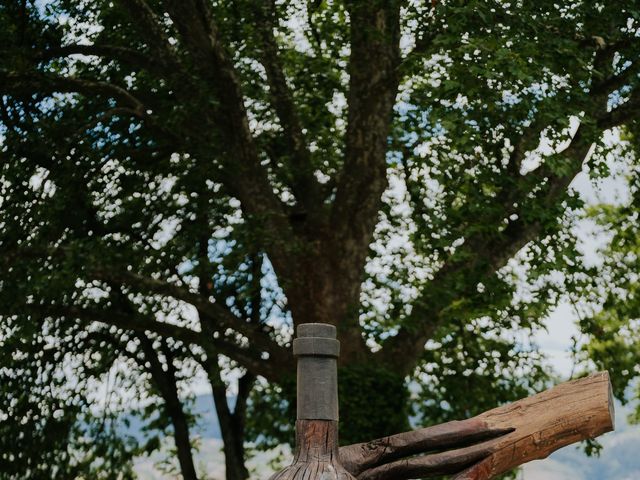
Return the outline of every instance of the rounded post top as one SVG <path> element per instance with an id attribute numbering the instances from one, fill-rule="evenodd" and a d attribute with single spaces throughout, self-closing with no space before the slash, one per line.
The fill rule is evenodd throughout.
<path id="1" fill-rule="evenodd" d="M 334 325 L 319 323 L 300 324 L 297 328 L 298 337 L 293 342 L 293 353 L 295 356 L 339 357 L 340 344 L 336 337 L 336 329 Z"/>
<path id="2" fill-rule="evenodd" d="M 336 339 L 336 328 L 334 325 L 322 323 L 307 323 L 301 324 L 297 327 L 297 338 L 304 337 L 329 338 Z"/>

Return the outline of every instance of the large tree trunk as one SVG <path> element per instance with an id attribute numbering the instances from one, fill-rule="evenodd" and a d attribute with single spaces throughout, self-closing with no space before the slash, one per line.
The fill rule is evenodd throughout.
<path id="1" fill-rule="evenodd" d="M 328 232 L 332 229 L 327 224 L 317 231 L 307 232 L 308 236 L 300 246 L 301 252 L 294 257 L 297 267 L 295 275 L 291 278 L 278 276 L 287 297 L 287 301 L 295 325 L 306 323 L 326 323 L 338 327 L 338 337 L 341 343 L 341 351 L 340 364 L 347 365 L 353 363 L 367 363 L 371 358 L 371 354 L 362 336 L 362 332 L 358 322 L 359 299 L 368 242 L 357 257 L 352 251 L 348 254 L 337 248 L 341 241 Z M 313 240 L 311 235 L 318 236 L 319 240 Z"/>
<path id="2" fill-rule="evenodd" d="M 325 198 L 315 199 L 319 206 L 314 212 L 305 212 L 298 221 L 290 219 L 295 238 L 287 239 L 290 255 L 282 256 L 267 249 L 290 306 L 294 323 L 328 323 L 337 327 L 341 348 L 340 365 L 368 364 L 373 357 L 367 347 L 358 321 L 361 283 L 364 277 L 364 268 L 380 210 L 382 195 L 387 186 L 387 163 L 388 143 L 396 95 L 400 78 L 398 72 L 400 60 L 400 1 L 345 2 L 350 18 L 350 44 L 347 130 L 344 139 L 344 165 L 336 178 L 335 197 L 330 207 L 325 204 Z M 286 233 L 278 230 L 281 237 Z"/>

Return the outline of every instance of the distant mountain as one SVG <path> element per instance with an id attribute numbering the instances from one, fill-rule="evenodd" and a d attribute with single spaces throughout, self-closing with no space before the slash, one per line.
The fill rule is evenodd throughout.
<path id="1" fill-rule="evenodd" d="M 221 439 L 220 427 L 215 410 L 212 395 L 199 395 L 195 397 L 193 408 L 193 412 L 200 417 L 197 426 L 192 433 L 204 439 Z M 142 431 L 145 423 L 138 417 L 134 415 L 129 415 L 127 419 L 130 425 L 128 428 L 123 428 L 122 432 L 133 436 L 139 439 L 143 437 Z M 235 403 L 235 398 L 231 396 L 231 405 Z"/>

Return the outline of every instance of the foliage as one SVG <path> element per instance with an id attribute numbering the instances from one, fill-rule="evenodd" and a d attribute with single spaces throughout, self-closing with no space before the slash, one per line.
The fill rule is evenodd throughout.
<path id="1" fill-rule="evenodd" d="M 640 397 L 638 378 L 640 374 L 638 363 L 640 352 L 640 305 L 638 298 L 640 284 L 638 279 L 640 246 L 638 225 L 640 182 L 638 167 L 632 164 L 628 174 L 629 186 L 624 197 L 613 204 L 603 204 L 590 210 L 589 215 L 606 234 L 607 240 L 600 248 L 603 261 L 590 286 L 591 297 L 602 300 L 594 303 L 584 314 L 580 324 L 584 337 L 578 347 L 577 358 L 585 367 L 593 363 L 599 368 L 606 368 L 611 373 L 614 395 L 624 402 Z M 625 137 L 629 148 L 634 155 L 637 148 L 635 124 Z M 637 422 L 640 417 L 640 405 L 630 419 Z"/>
<path id="2" fill-rule="evenodd" d="M 269 445 L 290 435 L 292 359 L 289 348 L 294 326 L 308 321 L 335 323 L 342 346 L 341 369 L 345 442 L 407 428 L 407 397 L 418 402 L 415 418 L 424 425 L 467 416 L 541 388 L 553 378 L 530 338 L 542 328 L 546 316 L 561 300 L 609 295 L 605 310 L 580 326 L 595 338 L 584 351 L 619 377 L 617 396 L 635 375 L 634 307 L 636 214 L 623 210 L 603 216 L 615 237 L 606 283 L 593 290 L 574 229 L 585 205 L 570 183 L 584 171 L 595 185 L 613 164 L 611 136 L 638 128 L 638 2 L 356 1 L 272 2 L 188 0 L 75 1 L 0 2 L 0 156 L 0 309 L 3 351 L 13 352 L 14 343 L 59 345 L 65 355 L 43 358 L 2 387 L 13 408 L 30 410 L 34 400 L 58 433 L 89 425 L 98 402 L 87 394 L 92 384 L 60 377 L 59 384 L 81 399 L 60 419 L 55 418 L 57 392 L 43 391 L 40 399 L 14 395 L 20 385 L 40 385 L 49 370 L 71 368 L 80 379 L 104 379 L 124 362 L 127 385 L 154 404 L 169 409 L 173 393 L 183 394 L 196 376 L 209 380 L 223 423 L 227 458 L 244 439 L 245 403 L 255 376 L 260 377 L 248 406 L 250 436 Z M 38 440 L 53 445 L 50 466 L 64 463 L 70 442 L 46 435 Z M 104 456 L 126 464 L 133 451 L 125 440 Z M 243 393 L 237 411 L 231 412 L 223 392 L 231 384 Z M 94 459 L 99 443 L 72 446 L 81 458 Z M 3 428 L 20 430 L 19 421 L 3 418 Z M 66 366 L 66 355 L 76 359 L 98 358 Z M 154 382 L 150 357 L 159 361 Z M 231 461 L 242 462 L 241 447 Z M 628 292 L 620 303 L 618 286 Z"/>
<path id="3" fill-rule="evenodd" d="M 409 429 L 409 392 L 405 384 L 405 379 L 385 369 L 370 365 L 355 364 L 342 367 L 338 369 L 338 387 L 340 399 L 340 445 L 346 445 L 362 442 L 387 435 L 391 430 L 403 431 Z M 257 385 L 254 390 L 249 408 L 249 436 L 256 439 L 256 447 L 260 449 L 271 449 L 282 444 L 293 445 L 296 414 L 296 402 L 295 379 L 289 378 L 279 386 L 268 384 Z"/>
<path id="4" fill-rule="evenodd" d="M 409 393 L 406 387 L 404 379 L 393 372 L 386 369 L 368 365 L 353 365 L 339 369 L 339 393 L 343 399 L 340 404 L 340 415 L 343 426 L 340 432 L 340 442 L 345 445 L 362 442 L 387 435 L 394 431 L 404 431 L 409 429 Z"/>
<path id="5" fill-rule="evenodd" d="M 9 322 L 4 322 L 0 346 L 3 356 L 3 364 L 0 373 L 0 402 L 3 406 L 0 416 L 0 430 L 3 439 L 0 466 L 3 478 L 52 478 L 127 479 L 134 478 L 131 461 L 132 457 L 141 453 L 134 438 L 123 433 L 122 419 L 109 403 L 99 413 L 90 407 L 92 387 L 98 384 L 88 371 L 97 376 L 103 367 L 98 355 L 87 353 L 84 358 L 74 358 L 67 345 L 52 343 L 52 336 L 45 336 L 28 324 L 13 323 L 7 328 Z M 88 367 L 84 377 L 73 377 L 73 364 L 84 361 Z"/>

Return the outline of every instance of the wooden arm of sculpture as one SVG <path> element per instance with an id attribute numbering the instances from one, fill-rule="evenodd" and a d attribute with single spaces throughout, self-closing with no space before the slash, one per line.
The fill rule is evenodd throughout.
<path id="1" fill-rule="evenodd" d="M 569 444 L 596 437 L 614 429 L 614 413 L 609 376 L 606 371 L 588 377 L 564 383 L 541 393 L 489 411 L 471 419 L 451 422 L 340 448 L 341 464 L 359 480 L 397 480 L 452 475 L 454 480 L 487 480 L 532 460 L 545 458 L 554 451 Z"/>

